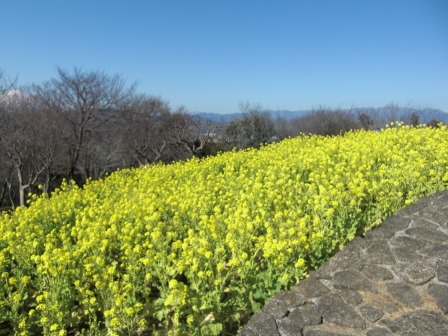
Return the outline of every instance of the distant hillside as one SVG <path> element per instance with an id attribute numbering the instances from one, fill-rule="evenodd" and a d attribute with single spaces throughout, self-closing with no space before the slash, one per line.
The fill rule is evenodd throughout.
<path id="1" fill-rule="evenodd" d="M 386 107 L 374 108 L 356 108 L 347 112 L 353 113 L 356 117 L 361 113 L 365 113 L 369 115 L 376 123 L 387 122 L 394 120 L 399 121 L 403 121 L 406 123 L 410 123 L 410 118 L 413 113 L 417 114 L 419 117 L 419 123 L 427 123 L 432 120 L 441 121 L 448 124 L 448 113 L 438 109 L 424 109 L 420 110 L 412 108 L 404 108 L 400 107 L 395 109 L 387 106 Z"/>
<path id="2" fill-rule="evenodd" d="M 394 109 L 387 107 L 373 108 L 362 108 L 346 109 L 345 111 L 352 114 L 357 118 L 359 114 L 364 113 L 368 114 L 376 123 L 387 122 L 391 120 L 402 121 L 409 123 L 411 114 L 416 113 L 419 117 L 419 123 L 427 123 L 434 119 L 448 124 L 448 113 L 438 109 L 426 109 L 420 110 L 412 108 L 403 108 L 401 107 Z M 209 121 L 227 123 L 242 117 L 242 113 L 221 114 L 208 112 L 193 113 L 204 120 Z M 304 116 L 312 112 L 312 110 L 301 110 L 297 111 L 283 110 L 277 111 L 268 111 L 273 119 L 282 118 L 286 120 L 290 120 Z"/>
<path id="3" fill-rule="evenodd" d="M 203 120 L 208 121 L 219 122 L 223 122 L 225 123 L 241 118 L 242 114 L 243 113 L 238 113 L 222 114 L 206 112 L 200 112 L 198 113 L 194 113 L 193 115 L 197 116 Z"/>
<path id="4" fill-rule="evenodd" d="M 200 112 L 192 114 L 195 115 L 206 121 L 220 122 L 224 122 L 224 123 L 232 121 L 240 118 L 244 115 L 242 113 L 238 113 L 222 114 L 206 112 Z M 279 111 L 268 111 L 273 119 L 282 118 L 287 120 L 291 120 L 308 114 L 312 111 L 311 110 L 303 111 L 297 111 L 281 110 Z"/>
<path id="5" fill-rule="evenodd" d="M 427 110 L 420 111 L 419 115 L 421 116 L 423 122 L 425 123 L 433 119 L 435 119 L 441 121 L 445 123 L 448 123 L 448 113 L 437 109 L 425 109 Z"/>

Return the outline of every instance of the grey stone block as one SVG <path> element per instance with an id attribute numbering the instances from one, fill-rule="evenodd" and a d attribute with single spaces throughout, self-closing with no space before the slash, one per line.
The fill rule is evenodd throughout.
<path id="1" fill-rule="evenodd" d="M 271 317 L 261 312 L 259 312 L 253 316 L 247 325 L 243 329 L 240 333 L 240 335 L 249 336 L 255 335 L 260 336 L 281 336 L 277 328 L 276 321 Z"/>
<path id="2" fill-rule="evenodd" d="M 360 272 L 349 270 L 344 270 L 335 274 L 333 278 L 333 284 L 334 288 L 339 289 L 357 290 L 364 291 L 373 291 L 375 290 L 370 280 L 369 280 Z"/>
<path id="3" fill-rule="evenodd" d="M 431 283 L 428 287 L 428 293 L 435 298 L 438 307 L 444 314 L 448 314 L 448 285 L 443 285 Z"/>
<path id="4" fill-rule="evenodd" d="M 365 277 L 362 276 L 362 273 L 350 270 L 345 271 L 341 271 L 335 274 L 333 280 L 333 284 L 334 288 L 339 289 L 346 289 L 358 291 L 370 292 L 374 292 L 376 291 L 371 281 Z"/>
<path id="5" fill-rule="evenodd" d="M 430 230 L 437 230 L 439 227 L 440 226 L 436 224 L 427 220 L 424 218 L 420 218 L 413 221 L 411 227 L 414 228 L 422 228 Z"/>
<path id="6" fill-rule="evenodd" d="M 391 283 L 386 285 L 389 293 L 397 300 L 401 303 L 409 308 L 415 308 L 420 307 L 423 303 L 423 301 L 419 294 L 415 288 L 407 284 L 403 283 Z"/>
<path id="7" fill-rule="evenodd" d="M 366 336 L 393 336 L 393 332 L 392 334 L 388 329 L 380 327 L 376 327 L 376 328 L 369 330 L 366 334 Z"/>
<path id="8" fill-rule="evenodd" d="M 317 325 L 322 323 L 322 317 L 317 308 L 315 304 L 308 303 L 304 305 L 299 307 L 298 307 L 293 311 L 285 318 L 279 321 L 278 322 L 278 328 L 282 336 L 288 336 L 299 335 L 304 327 L 308 325 Z"/>
<path id="9" fill-rule="evenodd" d="M 403 230 L 409 226 L 411 221 L 411 219 L 402 217 L 403 216 L 396 215 L 392 215 L 384 220 L 382 224 L 380 226 L 381 229 L 387 230 L 395 233 L 397 231 Z M 393 234 L 389 236 L 392 238 Z"/>
<path id="10" fill-rule="evenodd" d="M 394 269 L 396 273 L 403 281 L 416 285 L 421 285 L 426 283 L 435 277 L 436 273 L 436 268 L 434 264 L 429 261 L 421 261 L 423 262 L 408 263 L 401 265 L 395 266 Z"/>
<path id="11" fill-rule="evenodd" d="M 385 240 L 381 240 L 374 242 L 376 243 L 372 245 L 366 249 L 366 252 L 369 256 L 369 262 L 373 264 L 378 264 L 391 265 L 397 263 L 390 249 L 389 243 Z"/>
<path id="12" fill-rule="evenodd" d="M 339 296 L 334 294 L 326 294 L 320 298 L 318 305 L 319 311 L 322 315 L 325 322 L 329 322 L 342 327 L 346 327 L 358 329 L 365 329 L 366 325 L 362 317 L 356 312 L 352 306 L 346 304 L 343 299 Z"/>
<path id="13" fill-rule="evenodd" d="M 437 279 L 442 282 L 448 283 L 448 263 L 446 264 L 439 263 L 437 267 Z"/>
<path id="14" fill-rule="evenodd" d="M 415 262 L 420 260 L 424 257 L 423 256 L 414 250 L 407 247 L 397 247 L 395 248 L 391 248 L 392 253 L 397 261 L 402 262 Z"/>
<path id="15" fill-rule="evenodd" d="M 380 319 L 384 314 L 383 312 L 374 306 L 372 305 L 364 305 L 359 307 L 359 310 L 364 318 L 369 322 L 374 322 Z"/>
<path id="16" fill-rule="evenodd" d="M 435 222 L 437 222 L 440 226 L 444 228 L 448 228 L 448 209 L 440 209 L 433 213 L 432 213 L 430 217 L 428 218 Z"/>
<path id="17" fill-rule="evenodd" d="M 326 331 L 311 329 L 305 329 L 303 333 L 303 336 L 356 336 L 352 334 L 345 334 L 337 333 Z"/>
<path id="18" fill-rule="evenodd" d="M 330 289 L 324 285 L 315 277 L 310 277 L 308 278 L 303 280 L 297 285 L 295 286 L 290 290 L 296 293 L 301 294 L 305 296 L 305 298 L 312 298 L 319 297 L 324 294 L 330 292 Z"/>
<path id="19" fill-rule="evenodd" d="M 348 304 L 353 305 L 355 306 L 361 304 L 363 300 L 362 296 L 356 291 L 354 290 L 341 290 L 336 293 Z"/>
<path id="20" fill-rule="evenodd" d="M 290 309 L 292 309 L 297 306 L 302 305 L 307 301 L 304 296 L 296 292 L 292 291 L 288 292 L 284 291 L 280 291 L 280 292 L 271 297 L 261 311 L 266 314 L 273 317 L 275 319 L 280 319 L 287 315 Z"/>
<path id="21" fill-rule="evenodd" d="M 394 334 L 402 336 L 418 336 L 422 335 L 441 336 L 446 336 L 448 329 L 448 320 L 443 315 L 428 311 L 417 311 L 412 313 L 406 314 L 399 318 L 393 321 L 390 320 L 386 322 L 386 325 Z"/>
<path id="22" fill-rule="evenodd" d="M 448 244 L 438 244 L 434 243 L 432 244 L 431 244 L 427 247 L 422 249 L 420 252 L 424 255 L 428 256 L 430 258 L 438 258 L 441 260 L 448 260 Z"/>
<path id="23" fill-rule="evenodd" d="M 316 277 L 321 278 L 327 279 L 331 279 L 333 273 L 344 269 L 356 267 L 363 259 L 360 254 L 360 250 L 364 248 L 364 239 L 357 237 L 344 248 L 340 251 L 327 262 L 318 269 L 316 273 Z"/>
<path id="24" fill-rule="evenodd" d="M 390 245 L 394 245 L 416 251 L 426 245 L 422 242 L 416 239 L 412 238 L 408 236 L 397 236 L 395 237 L 394 237 L 389 241 Z"/>
<path id="25" fill-rule="evenodd" d="M 436 242 L 441 243 L 448 241 L 448 235 L 444 234 L 443 232 L 421 227 L 416 227 L 414 228 L 410 228 L 404 231 L 408 234 L 408 235 L 416 239 L 426 241 L 432 243 Z"/>
<path id="26" fill-rule="evenodd" d="M 392 273 L 387 269 L 377 265 L 367 264 L 363 266 L 362 271 L 366 276 L 366 277 L 375 281 L 377 281 L 392 280 L 394 277 Z"/>

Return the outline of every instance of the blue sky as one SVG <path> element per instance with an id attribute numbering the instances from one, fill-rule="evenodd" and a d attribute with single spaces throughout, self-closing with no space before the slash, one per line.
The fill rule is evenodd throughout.
<path id="1" fill-rule="evenodd" d="M 448 0 L 367 0 L 251 1 L 247 0 L 165 1 L 124 1 L 2 0 L 0 8 L 0 67 L 11 77 L 19 74 L 19 84 L 41 83 L 56 76 L 56 65 L 66 69 L 100 70 L 112 75 L 119 73 L 129 83 L 138 81 L 138 91 L 163 98 L 174 108 L 183 104 L 191 112 L 208 112 L 225 113 L 236 112 L 241 102 L 257 103 L 268 109 L 302 110 L 320 106 L 349 108 L 354 107 L 379 107 L 390 103 L 420 108 L 439 108 L 448 112 Z"/>

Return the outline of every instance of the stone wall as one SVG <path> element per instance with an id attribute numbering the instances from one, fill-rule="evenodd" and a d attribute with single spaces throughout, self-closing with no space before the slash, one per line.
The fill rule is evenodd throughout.
<path id="1" fill-rule="evenodd" d="M 255 314 L 249 322 L 240 332 L 239 336 L 291 336 L 295 335 L 312 336 L 360 335 L 371 336 L 394 335 L 421 335 L 444 336 L 448 334 L 448 190 L 423 198 L 386 219 L 379 227 L 371 231 L 363 238 L 357 237 L 319 269 L 287 292 L 282 291 L 273 296 L 261 311 Z"/>

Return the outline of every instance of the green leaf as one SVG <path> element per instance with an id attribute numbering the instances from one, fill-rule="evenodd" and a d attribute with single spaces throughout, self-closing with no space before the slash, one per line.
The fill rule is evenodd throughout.
<path id="1" fill-rule="evenodd" d="M 251 308 L 253 313 L 254 311 L 254 313 L 260 310 L 261 308 L 261 304 L 255 301 L 251 300 Z"/>
<path id="2" fill-rule="evenodd" d="M 220 335 L 220 334 L 222 331 L 223 327 L 221 323 L 211 323 L 213 324 L 208 324 L 202 327 L 201 330 L 201 334 L 205 335 L 216 336 Z"/>

